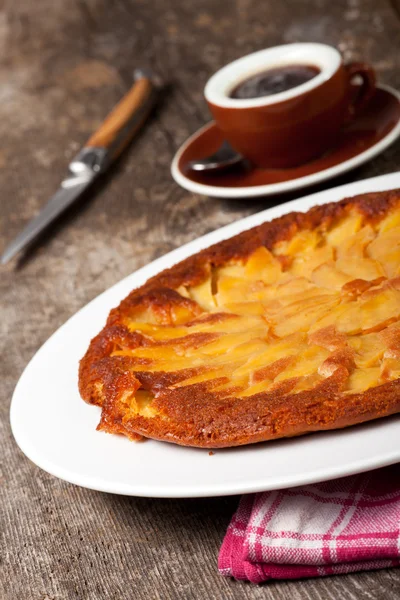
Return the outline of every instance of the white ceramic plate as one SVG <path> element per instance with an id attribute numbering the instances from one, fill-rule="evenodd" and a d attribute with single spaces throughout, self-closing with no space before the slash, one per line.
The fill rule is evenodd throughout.
<path id="1" fill-rule="evenodd" d="M 187 448 L 150 440 L 143 443 L 130 442 L 125 438 L 95 431 L 100 415 L 99 409 L 84 403 L 80 398 L 77 387 L 78 362 L 86 350 L 90 340 L 102 327 L 109 311 L 135 287 L 163 269 L 207 246 L 275 217 L 294 210 L 304 211 L 313 206 L 360 193 L 400 187 L 400 172 L 346 185 L 281 205 L 251 216 L 198 239 L 172 252 L 129 276 L 94 300 L 75 315 L 46 342 L 27 366 L 16 387 L 11 406 L 11 425 L 16 441 L 24 453 L 41 468 L 58 477 L 81 486 L 103 491 L 129 495 L 156 497 L 195 497 L 236 494 L 275 489 L 320 481 L 368 470 L 400 461 L 400 415 L 347 429 L 231 449 L 217 450 L 211 457 L 207 450 Z"/>
<path id="2" fill-rule="evenodd" d="M 382 152 L 394 142 L 400 136 L 400 120 L 390 131 L 375 144 L 351 158 L 330 167 L 308 175 L 282 182 L 262 185 L 242 187 L 227 187 L 200 183 L 188 178 L 178 166 L 183 153 L 204 130 L 208 129 L 210 125 L 206 125 L 192 135 L 179 149 L 173 159 L 171 166 L 171 173 L 175 181 L 182 187 L 192 192 L 220 198 L 248 198 L 278 194 L 308 187 L 340 175 L 363 164 Z M 393 88 L 385 85 L 379 85 L 380 89 L 387 91 L 400 101 L 400 93 Z"/>

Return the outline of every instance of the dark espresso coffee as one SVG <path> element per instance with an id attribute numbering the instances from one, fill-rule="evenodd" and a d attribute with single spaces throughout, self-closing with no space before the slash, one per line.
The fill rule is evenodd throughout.
<path id="1" fill-rule="evenodd" d="M 294 64 L 292 65 L 287 65 L 274 68 L 259 73 L 245 80 L 235 87 L 229 97 L 236 99 L 248 99 L 255 98 L 277 94 L 299 86 L 309 81 L 319 74 L 320 70 L 315 66 L 309 65 Z"/>

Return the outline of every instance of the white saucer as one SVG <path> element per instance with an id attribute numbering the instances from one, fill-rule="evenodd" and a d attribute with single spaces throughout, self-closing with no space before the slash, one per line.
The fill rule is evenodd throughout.
<path id="1" fill-rule="evenodd" d="M 380 85 L 366 110 L 347 127 L 343 129 L 338 147 L 304 167 L 287 170 L 254 169 L 250 172 L 227 174 L 193 174 L 185 171 L 186 155 L 187 159 L 202 158 L 215 152 L 222 140 L 222 136 L 218 131 L 214 122 L 207 124 L 191 136 L 181 147 L 176 154 L 171 165 L 171 172 L 174 179 L 178 184 L 189 191 L 214 197 L 229 198 L 249 198 L 283 193 L 310 186 L 334 177 L 361 165 L 379 154 L 394 142 L 400 136 L 400 92 L 388 86 Z M 257 181 L 269 178 L 272 173 L 272 178 L 279 178 L 282 174 L 290 178 L 285 181 L 257 185 Z M 351 157 L 343 160 L 343 156 Z"/>

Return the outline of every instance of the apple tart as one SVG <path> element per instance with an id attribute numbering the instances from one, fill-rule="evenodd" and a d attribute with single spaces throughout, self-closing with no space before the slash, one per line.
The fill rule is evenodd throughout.
<path id="1" fill-rule="evenodd" d="M 146 437 L 197 447 L 227 447 L 337 428 L 341 428 L 400 412 L 400 191 L 393 191 L 363 195 L 313 208 L 305 213 L 290 213 L 221 242 L 165 270 L 134 291 L 110 313 L 106 326 L 93 340 L 80 364 L 79 385 L 83 400 L 101 407 L 100 431 L 123 434 L 134 440 Z"/>

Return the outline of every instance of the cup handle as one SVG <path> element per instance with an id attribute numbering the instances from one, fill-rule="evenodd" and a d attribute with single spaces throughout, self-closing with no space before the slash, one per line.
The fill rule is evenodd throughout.
<path id="1" fill-rule="evenodd" d="M 375 90 L 376 86 L 376 80 L 375 73 L 372 67 L 366 63 L 360 62 L 352 62 L 344 65 L 348 75 L 349 89 L 358 87 L 357 93 L 352 98 L 349 104 L 347 121 L 352 120 L 367 105 Z M 361 85 L 357 86 L 352 85 L 352 80 L 357 76 L 362 80 Z"/>

